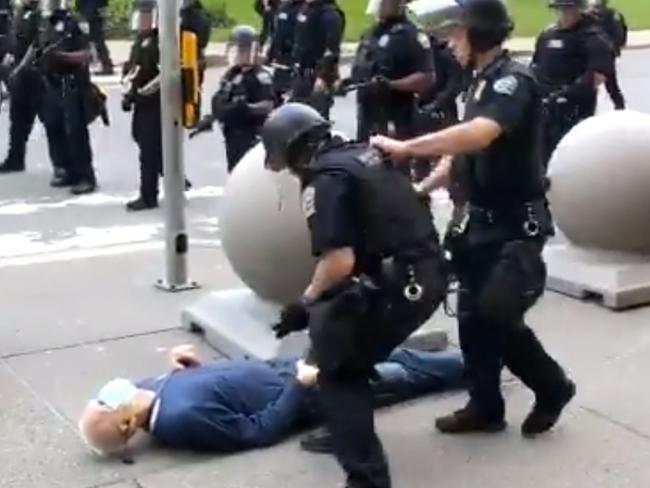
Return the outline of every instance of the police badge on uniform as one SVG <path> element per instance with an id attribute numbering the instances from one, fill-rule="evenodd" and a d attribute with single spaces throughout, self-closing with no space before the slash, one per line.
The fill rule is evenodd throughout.
<path id="1" fill-rule="evenodd" d="M 494 92 L 503 95 L 512 96 L 515 92 L 518 86 L 518 82 L 517 78 L 513 75 L 509 75 L 494 81 L 493 88 Z"/>
<path id="2" fill-rule="evenodd" d="M 297 21 L 302 23 L 306 22 L 307 18 L 307 16 L 303 13 L 302 13 L 297 16 Z"/>
<path id="3" fill-rule="evenodd" d="M 316 213 L 315 202 L 315 188 L 312 186 L 307 186 L 304 190 L 302 194 L 302 210 L 304 215 L 307 220 Z"/>

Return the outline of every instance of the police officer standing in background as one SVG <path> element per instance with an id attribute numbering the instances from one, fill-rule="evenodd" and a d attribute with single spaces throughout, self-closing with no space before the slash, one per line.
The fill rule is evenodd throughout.
<path id="1" fill-rule="evenodd" d="M 260 130 L 267 116 L 274 107 L 274 99 L 271 74 L 257 62 L 257 45 L 258 34 L 252 26 L 240 25 L 233 29 L 228 49 L 229 59 L 232 55 L 231 67 L 224 74 L 219 88 L 212 98 L 212 113 L 204 117 L 189 137 L 194 137 L 202 132 L 211 130 L 215 120 L 219 121 L 225 138 L 228 172 L 231 172 L 240 160 L 257 141 Z"/>
<path id="2" fill-rule="evenodd" d="M 615 58 L 620 58 L 622 48 L 627 45 L 628 28 L 625 18 L 622 13 L 609 6 L 609 0 L 594 0 L 589 13 L 595 17 L 603 31 L 606 33 L 613 47 Z M 613 63 L 605 84 L 608 93 L 614 105 L 615 109 L 620 110 L 625 109 L 625 100 L 621 89 L 619 85 L 616 65 L 616 61 L 614 58 Z"/>
<path id="3" fill-rule="evenodd" d="M 41 14 L 38 0 L 25 0 L 17 11 L 12 27 L 10 48 L 3 63 L 9 73 L 6 79 L 11 94 L 10 115 L 9 150 L 6 158 L 0 168 L 0 173 L 19 172 L 25 170 L 25 158 L 27 142 L 37 115 L 41 113 L 44 88 L 41 75 L 34 64 L 35 56 L 38 47 L 41 21 Z M 65 170 L 61 168 L 57 171 L 63 176 Z M 52 158 L 52 162 L 57 163 L 56 159 Z"/>
<path id="4" fill-rule="evenodd" d="M 432 73 L 432 54 L 428 36 L 422 32 L 405 16 L 405 0 L 381 0 L 377 6 L 377 11 L 371 13 L 378 15 L 378 22 L 362 37 L 352 69 L 352 82 L 366 84 L 357 91 L 358 118 L 357 139 L 367 141 L 371 134 L 388 134 L 390 125 L 394 127 L 394 135 L 401 139 L 416 136 L 416 94 L 428 88 L 433 80 Z M 378 2 L 371 0 L 370 11 L 372 6 Z"/>
<path id="5" fill-rule="evenodd" d="M 77 11 L 83 20 L 88 23 L 90 40 L 93 45 L 102 68 L 97 74 L 100 75 L 113 75 L 114 71 L 113 65 L 105 39 L 104 26 L 104 12 L 108 4 L 108 0 L 77 0 L 76 5 Z"/>
<path id="6" fill-rule="evenodd" d="M 580 121 L 595 114 L 597 99 L 597 89 L 608 77 L 613 66 L 613 50 L 595 19 L 585 13 L 586 0 L 550 0 L 550 6 L 557 10 L 558 21 L 545 29 L 538 38 L 532 60 L 533 70 L 544 91 L 545 105 L 544 127 L 545 137 L 544 152 L 546 165 L 560 140 L 569 130 Z"/>
<path id="7" fill-rule="evenodd" d="M 11 0 L 0 0 L 0 63 L 2 63 L 5 57 L 10 51 L 10 40 L 9 38 L 11 29 L 12 17 L 12 9 Z"/>
<path id="8" fill-rule="evenodd" d="M 370 142 L 397 159 L 464 153 L 464 158 L 447 159 L 427 189 L 431 189 L 450 177 L 459 181 L 469 201 L 469 220 L 465 229 L 457 229 L 453 239 L 453 265 L 460 282 L 458 305 L 459 334 L 469 385 L 470 402 L 461 410 L 436 420 L 436 427 L 444 433 L 495 432 L 505 428 L 505 406 L 500 387 L 501 371 L 504 365 L 535 393 L 535 405 L 521 426 L 523 436 L 533 436 L 549 430 L 558 420 L 563 409 L 575 394 L 575 386 L 555 360 L 548 355 L 534 333 L 525 323 L 524 314 L 544 292 L 546 273 L 541 251 L 553 228 L 544 192 L 539 130 L 541 99 L 535 79 L 528 68 L 513 60 L 502 46 L 513 27 L 504 3 L 500 0 L 467 0 L 461 6 L 454 0 L 446 0 L 430 13 L 430 17 L 443 14 L 450 32 L 450 44 L 460 64 L 475 69 L 475 75 L 469 88 L 464 122 L 439 132 L 400 142 L 379 135 Z"/>
<path id="9" fill-rule="evenodd" d="M 65 167 L 66 175 L 56 174 L 51 186 L 60 187 L 70 186 L 71 193 L 77 195 L 93 192 L 96 188 L 96 180 L 93 165 L 85 101 L 90 85 L 89 63 L 91 56 L 87 35 L 88 26 L 78 22 L 69 9 L 67 0 L 43 0 L 43 14 L 46 25 L 43 37 L 42 48 L 48 53 L 41 64 L 44 71 L 43 79 L 46 89 L 44 104 L 43 122 L 50 136 L 49 142 L 54 165 Z"/>
<path id="10" fill-rule="evenodd" d="M 290 90 L 292 78 L 294 42 L 296 35 L 296 30 L 297 18 L 306 0 L 282 0 L 277 10 L 274 20 L 274 27 L 269 48 L 266 55 L 265 63 L 269 65 L 273 66 L 273 85 L 275 94 L 278 102 L 282 101 L 286 93 Z"/>
<path id="11" fill-rule="evenodd" d="M 122 108 L 126 111 L 133 111 L 132 122 L 132 136 L 139 149 L 140 173 L 140 190 L 138 198 L 125 204 L 128 211 L 138 211 L 156 208 L 158 204 L 159 180 L 163 167 L 161 116 L 160 81 L 159 65 L 160 61 L 156 0 L 138 0 L 134 6 L 132 26 L 136 29 L 137 33 L 128 61 L 123 67 L 123 83 L 126 89 L 122 101 Z"/>
<path id="12" fill-rule="evenodd" d="M 338 79 L 338 67 L 341 44 L 345 27 L 345 15 L 334 0 L 307 0 L 297 16 L 297 23 L 293 54 L 295 73 L 295 77 L 292 90 L 292 101 L 308 103 L 321 113 L 325 118 L 329 118 L 329 112 L 333 103 L 332 91 L 335 83 Z"/>
<path id="13" fill-rule="evenodd" d="M 312 108 L 302 104 L 288 103 L 272 113 L 262 129 L 262 138 L 266 151 L 266 167 L 275 172 L 287 169 L 301 181 L 303 209 L 311 234 L 312 251 L 318 260 L 312 280 L 301 298 L 283 309 L 280 321 L 274 328 L 277 338 L 308 327 L 312 345 L 308 360 L 320 369 L 318 380 L 328 427 L 332 435 L 334 452 L 347 475 L 347 488 L 387 488 L 391 486 L 389 471 L 381 443 L 374 428 L 370 380 L 376 363 L 384 358 L 430 317 L 442 300 L 446 287 L 436 232 L 428 209 L 414 191 L 408 178 L 366 144 L 346 142 L 330 134 L 330 124 Z"/>

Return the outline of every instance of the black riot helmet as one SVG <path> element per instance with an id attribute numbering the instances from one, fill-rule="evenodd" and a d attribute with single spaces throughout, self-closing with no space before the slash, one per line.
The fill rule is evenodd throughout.
<path id="1" fill-rule="evenodd" d="M 307 105 L 298 103 L 287 103 L 272 112 L 262 127 L 261 134 L 262 141 L 266 151 L 265 167 L 275 172 L 288 168 L 293 171 L 308 163 L 315 150 L 323 140 L 328 138 L 331 124 L 314 109 Z"/>
<path id="2" fill-rule="evenodd" d="M 410 10 L 417 20 L 431 31 L 444 30 L 458 25 L 466 28 L 469 41 L 473 50 L 477 52 L 485 52 L 501 44 L 508 38 L 514 27 L 506 6 L 504 0 L 417 0 L 408 5 Z"/>
<path id="3" fill-rule="evenodd" d="M 586 8 L 587 4 L 586 0 L 549 0 L 549 7 L 553 8 L 570 7 L 574 7 L 582 9 Z"/>

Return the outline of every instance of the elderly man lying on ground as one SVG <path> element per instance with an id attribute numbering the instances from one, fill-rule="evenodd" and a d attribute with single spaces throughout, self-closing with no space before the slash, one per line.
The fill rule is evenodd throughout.
<path id="1" fill-rule="evenodd" d="M 316 426 L 321 419 L 316 381 L 318 370 L 301 360 L 258 361 L 254 360 L 218 360 L 202 364 L 192 346 L 183 345 L 171 350 L 173 371 L 165 375 L 135 383 L 125 379 L 115 379 L 106 384 L 86 407 L 78 424 L 82 437 L 93 450 L 105 454 L 123 454 L 130 438 L 139 430 L 147 431 L 160 444 L 168 447 L 198 451 L 225 452 L 268 446 L 301 429 Z M 456 350 L 434 351 L 399 348 L 385 362 L 377 366 L 374 387 L 377 406 L 383 406 L 459 385 L 463 372 L 462 359 Z"/>

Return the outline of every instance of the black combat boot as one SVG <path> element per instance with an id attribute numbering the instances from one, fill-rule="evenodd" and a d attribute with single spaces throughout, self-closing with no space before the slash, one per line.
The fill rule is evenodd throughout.
<path id="1" fill-rule="evenodd" d="M 459 434 L 479 432 L 488 433 L 496 433 L 504 430 L 508 424 L 502 419 L 493 420 L 482 418 L 471 404 L 449 415 L 437 418 L 435 424 L 436 428 L 442 433 L 451 434 Z"/>
<path id="2" fill-rule="evenodd" d="M 50 182 L 50 186 L 54 188 L 61 188 L 70 186 L 74 185 L 63 168 L 55 168 L 53 177 Z"/>
<path id="3" fill-rule="evenodd" d="M 533 437 L 549 430 L 556 424 L 563 410 L 576 394 L 576 384 L 567 378 L 562 386 L 558 396 L 552 400 L 543 401 L 538 399 L 535 404 L 532 410 L 523 423 L 521 427 L 521 432 L 524 437 Z"/>
<path id="4" fill-rule="evenodd" d="M 96 190 L 96 183 L 89 181 L 82 181 L 70 187 L 70 193 L 74 195 L 82 195 L 91 193 Z"/>
<path id="5" fill-rule="evenodd" d="M 5 174 L 15 172 L 21 172 L 25 171 L 25 167 L 24 160 L 22 162 L 15 158 L 8 156 L 5 160 L 0 166 L 0 174 Z"/>
<path id="6" fill-rule="evenodd" d="M 330 432 L 325 429 L 320 429 L 306 435 L 300 440 L 300 446 L 302 450 L 313 453 L 324 454 L 332 454 L 334 449 L 333 444 L 333 438 Z"/>
<path id="7" fill-rule="evenodd" d="M 152 209 L 157 208 L 158 204 L 156 200 L 149 200 L 142 198 L 144 197 L 140 197 L 136 199 L 127 203 L 126 206 L 127 211 L 134 212 Z"/>

